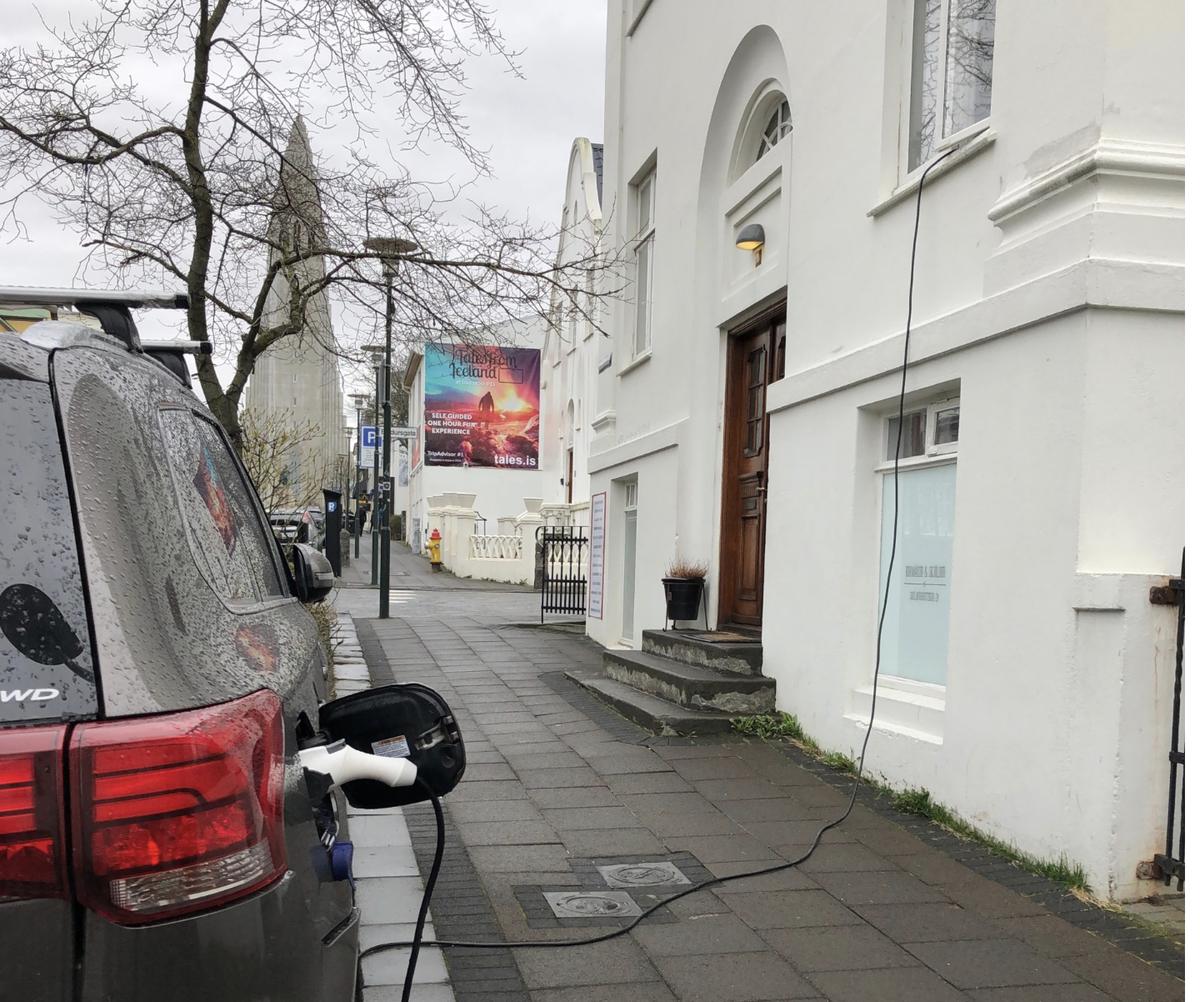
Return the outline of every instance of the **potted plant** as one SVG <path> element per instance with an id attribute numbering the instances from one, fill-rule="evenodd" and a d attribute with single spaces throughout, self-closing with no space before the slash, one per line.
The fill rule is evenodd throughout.
<path id="1" fill-rule="evenodd" d="M 676 557 L 668 567 L 662 580 L 664 587 L 668 619 L 673 621 L 680 620 L 691 621 L 698 619 L 704 596 L 705 580 L 709 567 L 707 562 L 685 559 Z"/>

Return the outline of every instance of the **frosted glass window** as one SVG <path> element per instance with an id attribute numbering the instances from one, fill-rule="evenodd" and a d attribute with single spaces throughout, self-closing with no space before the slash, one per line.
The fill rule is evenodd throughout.
<path id="1" fill-rule="evenodd" d="M 950 464 L 901 471 L 899 475 L 900 520 L 898 541 L 881 644 L 880 673 L 920 682 L 945 685 L 947 674 L 948 629 L 952 583 L 952 555 L 954 535 L 956 465 Z M 884 474 L 879 585 L 879 601 L 881 606 L 891 550 L 895 501 L 894 474 Z"/>

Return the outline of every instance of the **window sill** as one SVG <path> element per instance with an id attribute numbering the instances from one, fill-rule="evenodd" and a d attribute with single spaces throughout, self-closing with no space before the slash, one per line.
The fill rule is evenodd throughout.
<path id="1" fill-rule="evenodd" d="M 899 460 L 899 472 L 903 473 L 907 470 L 925 468 L 956 463 L 958 455 L 957 450 L 908 458 Z M 875 466 L 875 473 L 890 474 L 897 468 L 893 460 L 889 459 Z"/>
<path id="2" fill-rule="evenodd" d="M 927 185 L 962 164 L 972 159 L 993 145 L 997 134 L 989 129 L 968 139 L 936 167 L 931 170 L 926 180 Z M 921 173 L 917 172 L 902 183 L 890 195 L 867 212 L 867 217 L 876 217 L 915 194 L 920 184 Z"/>
<path id="3" fill-rule="evenodd" d="M 879 680 L 875 719 L 875 726 L 892 733 L 934 745 L 941 745 L 943 741 L 945 706 L 945 686 L 917 682 L 882 675 Z M 853 690 L 848 718 L 865 725 L 870 718 L 872 689 L 869 684 Z"/>
<path id="4" fill-rule="evenodd" d="M 632 360 L 616 373 L 618 377 L 622 377 L 648 362 L 652 356 L 652 350 L 647 350 Z"/>

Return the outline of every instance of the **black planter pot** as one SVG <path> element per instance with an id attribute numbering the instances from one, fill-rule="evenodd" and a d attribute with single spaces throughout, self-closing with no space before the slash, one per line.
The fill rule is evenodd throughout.
<path id="1" fill-rule="evenodd" d="M 688 579 L 664 577 L 662 581 L 664 586 L 668 620 L 696 620 L 699 616 L 704 593 L 705 579 Z"/>

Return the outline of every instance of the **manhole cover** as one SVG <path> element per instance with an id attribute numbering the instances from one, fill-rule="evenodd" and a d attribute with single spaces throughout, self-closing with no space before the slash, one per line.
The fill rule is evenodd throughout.
<path id="1" fill-rule="evenodd" d="M 621 891 L 607 891 L 587 892 L 574 891 L 570 892 L 543 892 L 544 896 L 557 918 L 603 918 L 641 915 L 641 910 L 628 893 Z"/>
<path id="2" fill-rule="evenodd" d="M 642 862 L 640 863 L 608 865 L 598 867 L 600 874 L 610 887 L 640 887 L 670 885 L 687 885 L 692 882 L 672 862 Z"/>

